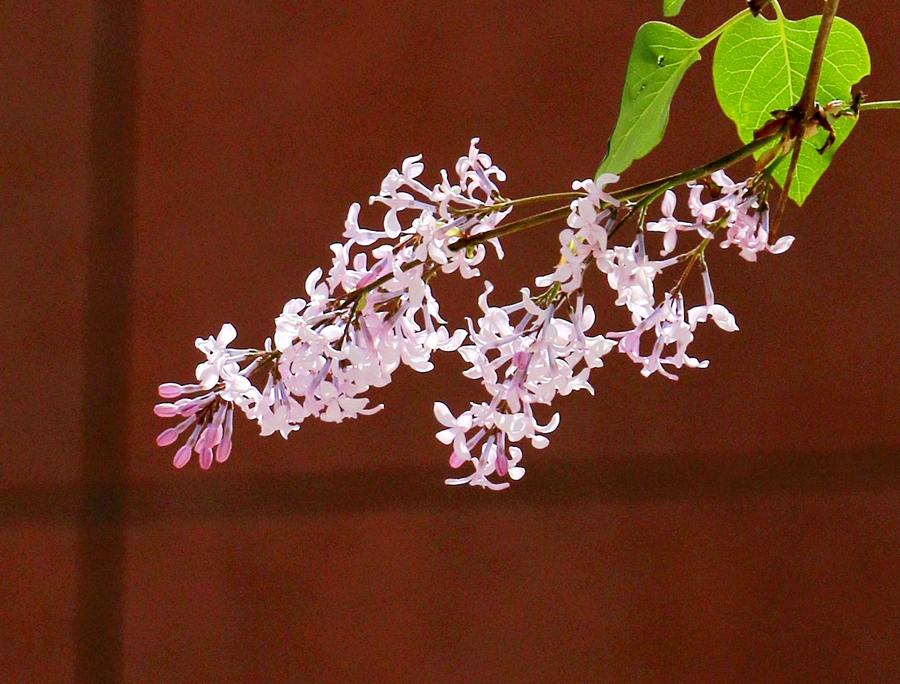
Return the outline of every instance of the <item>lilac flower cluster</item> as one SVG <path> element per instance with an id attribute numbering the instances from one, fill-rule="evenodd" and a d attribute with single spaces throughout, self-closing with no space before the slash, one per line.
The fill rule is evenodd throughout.
<path id="1" fill-rule="evenodd" d="M 721 169 L 709 177 L 714 197 L 703 200 L 705 184 L 690 183 L 688 206 L 693 222 L 680 221 L 673 216 L 677 199 L 671 190 L 665 191 L 661 208 L 663 216 L 659 221 L 647 223 L 647 231 L 664 233 L 661 257 L 675 251 L 678 232 L 695 232 L 701 240 L 697 246 L 675 257 L 655 262 L 647 260 L 643 247 L 645 237 L 639 232 L 633 246 L 614 261 L 598 262 L 600 269 L 607 273 L 610 286 L 620 293 L 618 303 L 624 299 L 623 281 L 630 305 L 636 299 L 628 289 L 630 282 L 640 282 L 639 308 L 629 306 L 635 327 L 627 331 L 610 333 L 611 338 L 619 339 L 619 351 L 641 365 L 644 377 L 657 372 L 671 379 L 678 378 L 663 366 L 703 368 L 709 364 L 687 354 L 688 345 L 692 342 L 697 325 L 711 318 L 721 330 L 736 331 L 738 327 L 733 316 L 725 306 L 716 303 L 705 257 L 705 249 L 719 231 L 725 231 L 725 238 L 719 245 L 724 248 L 734 245 L 740 248 L 740 256 L 749 261 L 756 261 L 758 252 L 782 253 L 790 247 L 794 238 L 788 235 L 769 246 L 769 212 L 752 179 L 735 184 Z M 654 306 L 652 285 L 655 275 L 671 264 L 685 263 L 685 277 L 697 262 L 704 282 L 704 304 L 686 310 L 681 288 L 684 278 Z M 651 331 L 655 336 L 649 354 L 641 351 L 642 337 Z M 670 356 L 663 356 L 668 347 L 675 347 Z M 624 275 L 616 269 L 625 263 Z"/>
<path id="2" fill-rule="evenodd" d="M 457 273 L 464 278 L 477 277 L 489 243 L 503 257 L 496 230 L 517 202 L 502 198 L 498 185 L 506 176 L 472 140 L 468 154 L 458 160 L 455 183 L 444 170 L 432 188 L 419 181 L 424 169 L 420 156 L 410 157 L 389 173 L 370 203 L 386 207 L 381 229 L 360 227 L 358 203 L 351 206 L 345 223 L 344 242 L 333 244 L 330 270 L 315 269 L 306 280 L 306 297 L 290 300 L 276 320 L 275 334 L 262 350 L 228 348 L 237 332 L 227 323 L 216 338 L 196 340 L 207 359 L 196 368 L 197 384 L 163 383 L 160 395 L 177 401 L 156 405 L 157 415 L 182 419 L 175 427 L 162 431 L 156 442 L 165 446 L 188 434 L 175 456 L 175 465 L 182 468 L 196 452 L 202 469 L 229 458 L 235 406 L 259 425 L 263 436 L 277 432 L 286 437 L 310 417 L 335 422 L 377 412 L 382 406 L 369 406 L 368 389 L 385 386 L 401 363 L 423 373 L 431 370 L 434 351 L 457 351 L 469 366 L 463 375 L 480 381 L 489 397 L 456 415 L 443 402 L 434 403 L 434 414 L 443 428 L 436 437 L 451 448 L 450 466 L 473 468 L 471 473 L 445 482 L 501 489 L 523 475 L 521 441 L 541 450 L 560 421 L 557 413 L 540 423 L 533 410 L 577 390 L 593 391 L 589 375 L 614 347 L 640 365 L 642 374 L 678 379 L 671 369 L 707 367 L 708 363 L 687 354 L 698 325 L 710 319 L 724 331 L 738 330 L 733 314 L 715 299 L 706 259 L 707 246 L 718 239 L 722 248 L 737 247 L 742 258 L 754 262 L 760 252 L 782 253 L 792 245 L 790 235 L 769 244 L 768 182 L 755 176 L 736 184 L 722 170 L 689 185 L 687 206 L 691 220 L 676 219 L 676 194 L 662 186 L 661 218 L 644 224 L 645 211 L 658 195 L 648 194 L 629 204 L 605 189 L 619 179 L 611 174 L 575 182 L 565 228 L 559 234 L 560 260 L 552 272 L 535 278 L 538 294 L 523 287 L 518 301 L 499 307 L 488 302 L 494 288 L 488 280 L 478 302 L 481 315 L 464 329 L 448 330 L 428 281 L 439 273 Z M 597 316 L 585 299 L 581 283 L 593 266 L 601 273 L 632 320 L 630 329 L 590 335 Z M 687 309 L 682 292 L 685 279 L 696 267 L 704 283 L 704 302 Z M 637 211 L 638 227 L 631 244 L 610 246 L 610 237 Z M 656 290 L 662 273 L 677 266 L 681 277 L 660 296 Z M 646 242 L 651 233 L 663 234 L 658 259 L 651 259 Z M 693 246 L 677 254 L 680 236 L 692 238 Z"/>
<path id="3" fill-rule="evenodd" d="M 436 401 L 434 408 L 436 418 L 446 428 L 436 435 L 441 442 L 454 445 L 449 462 L 455 469 L 468 462 L 474 466 L 474 472 L 467 477 L 446 480 L 449 485 L 466 483 L 496 489 L 508 487 L 508 483 L 494 483 L 487 478 L 493 474 L 518 479 L 524 474 L 524 468 L 518 466 L 522 453 L 515 443 L 527 438 L 534 448 L 542 449 L 550 443 L 545 434 L 553 431 L 560 422 L 557 413 L 544 425 L 537 423 L 532 408 L 534 404 L 551 404 L 556 395 L 566 395 L 575 390 L 585 389 L 593 393 L 588 377 L 591 369 L 602 365 L 602 357 L 616 344 L 600 335 L 592 337 L 585 333 L 594 323 L 593 308 L 585 305 L 581 294 L 565 317 L 557 315 L 559 307 L 556 298 L 543 306 L 523 287 L 520 302 L 504 307 L 491 307 L 487 300 L 494 287 L 487 281 L 485 291 L 479 298 L 479 306 L 483 314 L 474 327 L 469 321 L 469 338 L 473 344 L 461 346 L 458 351 L 470 367 L 463 373 L 468 378 L 479 379 L 491 397 L 491 401 L 473 405 L 456 418 L 445 404 Z M 481 447 L 478 457 L 471 453 L 479 443 Z"/>
<path id="4" fill-rule="evenodd" d="M 453 351 L 464 341 L 465 330 L 449 333 L 427 281 L 437 272 L 458 272 L 465 278 L 480 275 L 476 266 L 486 257 L 484 243 L 465 250 L 450 250 L 450 241 L 490 231 L 509 212 L 496 185 L 506 177 L 477 146 L 477 138 L 456 165 L 458 183 L 451 183 L 445 170 L 439 183 L 430 189 L 417 180 L 424 168 L 418 156 L 406 159 L 399 170 L 393 169 L 382 183 L 381 192 L 369 201 L 387 206 L 382 229 L 365 229 L 358 224 L 359 204 L 351 205 L 345 225 L 345 243 L 332 244 L 332 264 L 327 276 L 317 268 L 306 278 L 306 297 L 290 300 L 276 319 L 276 332 L 263 351 L 228 349 L 237 332 L 227 323 L 216 339 L 197 340 L 197 346 L 208 358 L 195 371 L 199 384 L 166 383 L 160 387 L 160 396 L 182 400 L 157 405 L 156 415 L 182 418 L 180 424 L 161 433 L 156 443 L 168 446 L 190 427 L 193 431 L 175 456 L 175 466 L 182 467 L 196 451 L 203 469 L 211 467 L 213 446 L 219 462 L 229 457 L 233 407 L 238 407 L 268 435 L 279 431 L 285 438 L 311 416 L 334 423 L 379 411 L 381 406 L 370 407 L 365 394 L 370 388 L 386 385 L 401 362 L 422 373 L 431 369 L 430 355 L 436 350 Z M 253 375 L 263 376 L 262 390 L 250 382 Z M 492 240 L 499 256 L 503 257 L 498 241 Z"/>
<path id="5" fill-rule="evenodd" d="M 689 182 L 688 208 L 693 221 L 675 219 L 676 195 L 670 188 L 664 192 L 659 220 L 640 226 L 632 245 L 607 248 L 607 237 L 617 218 L 613 210 L 620 205 L 613 196 L 603 192 L 603 185 L 618 180 L 614 175 L 601 176 L 597 181 L 576 181 L 572 188 L 585 190 L 587 197 L 572 202 L 567 228 L 560 233 L 561 259 L 554 272 L 535 281 L 545 287 L 557 281 L 564 292 L 578 289 L 587 267 L 592 264 L 605 274 L 609 285 L 617 293 L 616 304 L 631 312 L 632 329 L 607 333 L 608 337 L 618 341 L 618 349 L 641 366 L 644 377 L 657 372 L 671 379 L 678 378 L 665 367 L 703 368 L 709 364 L 687 354 L 688 345 L 692 342 L 697 325 L 711 318 L 722 330 L 733 331 L 738 329 L 733 315 L 723 305 L 716 303 L 704 252 L 717 233 L 724 232 L 721 248 L 737 246 L 743 259 L 755 261 L 759 252 L 782 253 L 789 248 L 794 238 L 788 235 L 769 245 L 769 213 L 763 195 L 767 187 L 758 188 L 753 178 L 736 184 L 721 170 L 711 174 L 708 184 Z M 686 310 L 682 290 L 683 279 L 658 302 L 654 283 L 665 268 L 684 265 L 684 277 L 698 262 L 706 292 L 704 304 Z M 653 260 L 648 256 L 644 228 L 649 232 L 663 233 L 661 259 Z M 679 233 L 694 233 L 700 242 L 681 254 L 670 256 L 676 249 Z M 648 351 L 642 351 L 642 341 L 648 333 L 655 337 Z"/>

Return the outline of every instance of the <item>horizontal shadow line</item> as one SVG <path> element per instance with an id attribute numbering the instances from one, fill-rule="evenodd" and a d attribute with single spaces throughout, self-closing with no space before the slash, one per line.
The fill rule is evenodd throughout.
<path id="1" fill-rule="evenodd" d="M 399 467 L 319 473 L 255 475 L 233 475 L 222 469 L 191 476 L 174 472 L 166 479 L 88 485 L 92 504 L 88 512 L 93 524 L 143 524 L 161 521 L 219 518 L 235 519 L 259 516 L 323 516 L 346 513 L 527 507 L 568 507 L 580 504 L 805 495 L 820 493 L 846 493 L 900 490 L 900 446 L 823 453 L 633 458 L 621 461 L 577 459 L 537 462 L 533 458 L 527 476 L 504 492 L 491 492 L 472 487 L 447 487 L 443 478 L 457 474 L 445 466 Z M 85 484 L 26 486 L 0 491 L 0 525 L 30 522 L 76 524 L 84 511 Z"/>

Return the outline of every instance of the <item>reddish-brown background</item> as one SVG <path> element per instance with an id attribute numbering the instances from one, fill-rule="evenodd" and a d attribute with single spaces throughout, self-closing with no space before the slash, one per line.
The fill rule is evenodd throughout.
<path id="1" fill-rule="evenodd" d="M 719 298 L 737 314 L 741 333 L 702 332 L 696 351 L 712 359 L 710 369 L 645 380 L 616 354 L 594 379 L 598 394 L 561 400 L 563 422 L 547 451 L 527 453 L 526 480 L 500 494 L 441 485 L 449 470 L 429 407 L 440 396 L 456 410 L 480 395 L 449 356 L 427 377 L 404 371 L 376 397 L 389 407 L 376 416 L 342 426 L 309 425 L 289 440 L 261 439 L 241 423 L 234 457 L 208 473 L 173 471 L 169 452 L 152 445 L 162 423 L 150 414 L 158 382 L 189 378 L 198 356 L 192 341 L 231 320 L 249 347 L 271 334 L 272 320 L 338 238 L 348 204 L 374 193 L 388 168 L 421 151 L 431 172 L 452 164 L 475 134 L 509 175 L 508 196 L 559 190 L 593 173 L 614 123 L 629 46 L 639 23 L 659 17 L 659 2 L 399 2 L 395 3 L 82 1 L 0 5 L 0 215 L 3 275 L 0 439 L 0 678 L 3 682 L 496 681 L 698 682 L 900 681 L 900 423 L 896 406 L 900 344 L 896 174 L 900 135 L 896 112 L 867 113 L 802 211 L 790 209 L 785 224 L 798 239 L 788 254 L 752 265 L 718 252 L 711 264 Z M 709 160 L 736 146 L 733 128 L 715 109 L 706 56 L 677 95 L 667 142 L 629 173 L 633 183 Z M 845 0 L 841 11 L 868 36 L 874 73 L 862 86 L 875 99 L 897 98 L 900 8 Z M 506 294 L 552 266 L 556 237 L 549 229 L 508 239 L 508 261 L 484 269 Z M 678 23 L 697 35 L 713 28 L 741 3 L 691 0 Z M 471 312 L 478 284 L 446 282 L 437 286 L 452 322 Z M 788 0 L 784 7 L 793 17 L 816 11 L 817 1 Z"/>

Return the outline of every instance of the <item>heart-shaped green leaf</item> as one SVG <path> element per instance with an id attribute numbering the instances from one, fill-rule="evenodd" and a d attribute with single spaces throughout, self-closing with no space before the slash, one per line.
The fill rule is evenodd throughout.
<path id="1" fill-rule="evenodd" d="M 663 5 L 663 12 L 666 17 L 676 16 L 680 11 L 685 1 L 686 0 L 664 0 Z"/>
<path id="2" fill-rule="evenodd" d="M 606 155 L 596 175 L 607 172 L 620 174 L 635 160 L 649 153 L 662 139 L 668 120 L 671 100 L 686 70 L 700 58 L 699 50 L 704 43 L 678 28 L 663 22 L 649 22 L 639 28 L 629 60 L 619 115 Z"/>
<path id="3" fill-rule="evenodd" d="M 769 119 L 773 110 L 785 110 L 797 103 L 801 95 L 821 17 L 815 16 L 792 22 L 782 16 L 776 5 L 776 20 L 749 16 L 728 28 L 719 39 L 714 58 L 713 73 L 716 95 L 724 113 L 735 122 L 740 138 L 746 143 L 752 139 L 754 131 Z M 870 73 L 870 61 L 866 44 L 858 29 L 843 18 L 836 18 L 830 34 L 816 97 L 823 104 L 836 99 L 850 103 L 852 86 Z M 825 141 L 827 133 L 821 130 L 803 143 L 789 195 L 798 205 L 803 203 L 830 163 L 835 152 L 853 128 L 856 120 L 844 116 L 835 122 L 836 143 L 822 155 L 817 150 Z M 776 179 L 783 185 L 788 164 L 782 164 L 775 172 Z"/>

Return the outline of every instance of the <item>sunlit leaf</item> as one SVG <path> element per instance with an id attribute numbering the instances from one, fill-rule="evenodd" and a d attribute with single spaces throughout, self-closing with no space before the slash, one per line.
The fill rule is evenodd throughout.
<path id="1" fill-rule="evenodd" d="M 663 5 L 663 10 L 664 16 L 670 17 L 675 16 L 679 13 L 685 1 L 686 0 L 664 0 Z"/>
<path id="2" fill-rule="evenodd" d="M 700 58 L 699 50 L 703 43 L 678 28 L 664 22 L 650 22 L 641 26 L 637 33 L 629 61 L 618 120 L 609 144 L 607 154 L 597 173 L 620 173 L 630 166 L 633 161 L 644 156 L 656 146 L 662 138 L 668 121 L 670 104 L 676 90 L 688 68 Z"/>
<path id="3" fill-rule="evenodd" d="M 713 71 L 716 94 L 724 113 L 735 122 L 740 138 L 745 142 L 751 141 L 754 131 L 769 119 L 773 110 L 786 110 L 799 101 L 821 17 L 814 16 L 798 21 L 789 21 L 779 14 L 774 20 L 750 16 L 728 28 L 719 39 L 714 58 Z M 870 72 L 870 61 L 866 44 L 858 29 L 843 18 L 836 18 L 829 38 L 817 93 L 818 100 L 823 103 L 838 99 L 850 103 L 852 87 Z M 835 152 L 853 128 L 855 120 L 844 116 L 834 126 L 837 137 L 835 144 L 823 154 L 816 152 L 828 135 L 822 130 L 804 142 L 789 194 L 798 204 L 802 204 L 830 163 Z M 783 163 L 775 173 L 776 179 L 783 184 L 788 165 Z"/>

